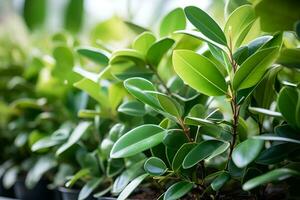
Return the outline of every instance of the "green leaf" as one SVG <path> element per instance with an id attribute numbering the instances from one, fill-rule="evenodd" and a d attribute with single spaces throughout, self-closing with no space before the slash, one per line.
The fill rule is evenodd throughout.
<path id="1" fill-rule="evenodd" d="M 131 181 L 136 177 L 144 173 L 144 170 L 142 169 L 144 162 L 144 160 L 143 160 L 139 162 L 134 164 L 128 168 L 119 176 L 115 179 L 113 185 L 112 189 L 112 193 L 120 193 L 128 184 Z"/>
<path id="2" fill-rule="evenodd" d="M 162 160 L 159 158 L 155 157 L 151 157 L 145 162 L 144 167 L 145 171 L 149 174 L 154 176 L 158 176 L 162 175 L 167 171 L 167 167 L 163 160 Z"/>
<path id="3" fill-rule="evenodd" d="M 243 190 L 250 190 L 260 185 L 268 183 L 275 181 L 281 181 L 288 178 L 292 176 L 298 176 L 300 175 L 299 172 L 296 171 L 291 169 L 285 168 L 278 168 L 280 169 L 275 169 L 257 177 L 253 178 L 249 180 L 245 183 L 243 185 Z"/>
<path id="4" fill-rule="evenodd" d="M 216 22 L 206 13 L 202 10 L 196 7 L 192 6 L 189 6 L 184 9 L 186 16 L 191 23 L 202 33 L 207 37 L 214 41 L 218 43 L 226 46 L 227 44 L 226 38 L 222 30 Z"/>
<path id="5" fill-rule="evenodd" d="M 145 174 L 141 175 L 136 178 L 130 182 L 120 194 L 117 199 L 118 200 L 126 200 L 127 198 L 134 190 L 148 175 L 149 174 Z"/>
<path id="6" fill-rule="evenodd" d="M 107 66 L 109 61 L 109 57 L 108 53 L 102 50 L 94 48 L 89 47 L 87 48 L 81 48 L 77 49 L 77 52 L 81 55 L 93 61 L 98 64 L 102 65 L 103 66 Z"/>
<path id="7" fill-rule="evenodd" d="M 225 143 L 225 142 L 217 140 L 206 140 L 208 141 L 204 141 L 198 144 L 188 153 L 183 162 L 183 168 L 185 169 L 193 167 L 195 165 L 201 161 L 207 158 L 212 158 L 224 152 L 228 148 L 228 144 Z"/>
<path id="8" fill-rule="evenodd" d="M 91 122 L 80 122 L 77 126 L 73 131 L 68 139 L 68 141 L 61 146 L 56 152 L 56 155 L 60 155 L 80 140 L 81 137 L 86 133 L 87 129 L 91 126 Z"/>
<path id="9" fill-rule="evenodd" d="M 159 29 L 160 33 L 160 37 L 164 37 L 172 34 L 174 31 L 181 30 L 185 29 L 186 25 L 186 20 L 184 12 L 182 8 L 176 8 L 167 14 L 162 20 L 160 24 L 160 28 Z"/>
<path id="10" fill-rule="evenodd" d="M 178 149 L 185 143 L 188 142 L 188 139 L 184 133 L 181 129 L 175 129 L 173 130 L 169 130 L 167 135 L 164 137 L 163 142 L 166 147 L 177 150 Z"/>
<path id="11" fill-rule="evenodd" d="M 34 29 L 38 28 L 42 26 L 46 18 L 47 12 L 47 1 L 45 0 L 27 0 L 25 1 L 24 2 L 23 13 L 24 19 L 27 25 L 30 29 Z"/>
<path id="12" fill-rule="evenodd" d="M 141 34 L 133 41 L 132 47 L 136 50 L 140 52 L 144 55 L 146 55 L 148 50 L 156 40 L 155 36 L 150 32 L 145 32 Z"/>
<path id="13" fill-rule="evenodd" d="M 115 158 L 128 157 L 144 151 L 145 150 L 149 149 L 157 145 L 163 141 L 163 139 L 167 132 L 166 130 L 156 125 L 152 125 L 150 124 L 148 125 L 143 125 L 135 128 L 120 137 L 114 145 L 111 151 L 111 158 Z"/>
<path id="14" fill-rule="evenodd" d="M 185 143 L 187 144 L 183 144 L 176 153 L 173 159 L 172 164 L 172 169 L 175 171 L 179 170 L 183 163 L 184 159 L 189 152 L 196 146 L 196 143 Z"/>
<path id="15" fill-rule="evenodd" d="M 248 58 L 238 69 L 235 74 L 233 80 L 233 87 L 235 90 L 239 90 L 252 87 L 253 86 L 259 82 L 267 70 L 270 66 L 275 60 L 277 56 L 279 49 L 279 47 L 272 47 L 270 48 L 262 49 Z"/>
<path id="16" fill-rule="evenodd" d="M 181 105 L 172 98 L 162 93 L 158 92 L 148 92 L 146 93 L 154 94 L 156 95 L 162 109 L 169 114 L 177 118 L 180 118 L 183 113 L 181 106 Z"/>
<path id="17" fill-rule="evenodd" d="M 50 135 L 49 137 L 45 137 L 41 139 L 34 143 L 31 147 L 31 151 L 35 152 L 36 151 L 40 151 L 38 150 L 44 149 L 55 146 L 63 142 L 60 140 L 53 139 Z"/>
<path id="18" fill-rule="evenodd" d="M 224 185 L 224 184 L 230 180 L 230 176 L 228 172 L 223 172 L 222 174 L 218 175 L 219 176 L 215 178 L 211 184 L 212 189 L 215 191 L 219 191 Z"/>
<path id="19" fill-rule="evenodd" d="M 66 182 L 65 186 L 68 187 L 72 187 L 78 180 L 87 175 L 90 173 L 90 170 L 86 168 L 84 168 L 80 170 L 74 175 L 72 177 L 68 182 Z"/>
<path id="20" fill-rule="evenodd" d="M 103 178 L 102 178 L 97 177 L 93 178 L 86 183 L 80 191 L 78 198 L 78 200 L 83 200 L 89 197 L 96 188 L 100 185 L 103 180 Z"/>
<path id="21" fill-rule="evenodd" d="M 146 113 L 144 104 L 137 101 L 129 101 L 121 104 L 118 108 L 118 112 L 126 114 L 131 116 L 135 116 L 140 117 L 145 115 L 145 113 Z"/>
<path id="22" fill-rule="evenodd" d="M 18 172 L 19 174 L 20 170 L 19 166 L 14 166 L 10 168 L 5 172 L 5 173 L 2 178 L 3 186 L 7 189 L 11 188 L 16 182 L 18 177 Z"/>
<path id="23" fill-rule="evenodd" d="M 93 98 L 102 105 L 102 106 L 107 107 L 108 98 L 106 94 L 103 90 L 99 83 L 94 82 L 88 79 L 85 78 L 75 83 L 74 86 L 79 89 L 84 91 L 85 92 L 90 96 Z"/>
<path id="24" fill-rule="evenodd" d="M 295 48 L 291 49 L 287 48 L 283 48 L 285 49 L 282 49 L 279 56 L 277 60 L 277 63 L 287 67 L 300 69 L 300 63 L 299 59 L 300 55 L 300 48 Z"/>
<path id="25" fill-rule="evenodd" d="M 213 96 L 220 96 L 226 94 L 227 89 L 227 85 L 225 79 L 221 73 L 217 68 L 214 63 L 213 63 L 205 57 L 196 53 L 192 51 L 186 50 L 175 50 L 173 54 L 173 64 L 175 71 L 180 77 L 186 83 L 198 91 L 206 95 Z"/>
<path id="26" fill-rule="evenodd" d="M 149 105 L 154 108 L 157 109 L 161 110 L 160 104 L 158 100 L 155 95 L 146 93 L 146 91 L 155 91 L 155 88 L 151 82 L 147 80 L 142 78 L 134 77 L 135 78 L 130 78 L 125 81 L 124 82 L 124 86 L 128 91 L 128 92 L 136 98 L 144 103 Z"/>
<path id="27" fill-rule="evenodd" d="M 255 114 L 261 114 L 266 115 L 272 117 L 276 117 L 280 118 L 282 117 L 281 113 L 274 111 L 269 110 L 267 109 L 255 107 L 249 107 L 249 111 L 250 111 Z"/>
<path id="28" fill-rule="evenodd" d="M 168 188 L 164 195 L 164 200 L 175 200 L 179 199 L 189 192 L 192 188 L 193 188 L 194 184 L 189 182 L 183 181 L 182 181 L 174 184 Z"/>
<path id="29" fill-rule="evenodd" d="M 296 88 L 288 87 L 283 87 L 280 92 L 277 101 L 277 105 L 280 111 L 285 119 L 291 126 L 300 128 L 300 90 Z"/>
<path id="30" fill-rule="evenodd" d="M 216 125 L 216 123 L 212 121 L 207 119 L 203 119 L 194 117 L 187 117 L 189 116 L 185 117 L 184 122 L 186 124 L 196 126 L 212 126 Z"/>
<path id="31" fill-rule="evenodd" d="M 84 12 L 84 0 L 71 0 L 73 1 L 69 1 L 68 6 L 67 4 L 65 12 L 62 12 L 65 14 L 64 25 L 65 28 L 72 32 L 78 32 L 81 28 L 83 22 Z"/>
<path id="32" fill-rule="evenodd" d="M 273 134 L 263 134 L 261 135 L 254 136 L 251 138 L 259 140 L 279 141 L 293 143 L 300 144 L 300 140 L 288 137 L 281 136 Z"/>
<path id="33" fill-rule="evenodd" d="M 57 166 L 57 162 L 53 156 L 46 155 L 46 156 L 41 157 L 35 164 L 28 172 L 25 181 L 26 187 L 27 187 L 31 189 L 39 182 L 44 174 L 53 168 Z"/>
<path id="34" fill-rule="evenodd" d="M 286 158 L 288 157 L 288 155 L 296 149 L 298 145 L 297 144 L 283 143 L 284 144 L 279 144 L 271 146 L 270 148 L 266 149 L 260 153 L 259 157 L 257 158 L 255 162 L 261 164 L 266 165 L 270 165 L 278 163 L 282 161 Z"/>
<path id="35" fill-rule="evenodd" d="M 232 159 L 235 165 L 240 168 L 244 168 L 245 167 L 253 161 L 254 161 L 259 154 L 263 147 L 264 142 L 260 140 L 254 139 L 248 139 L 239 144 L 235 147 L 232 153 Z"/>
<path id="36" fill-rule="evenodd" d="M 162 58 L 173 45 L 175 42 L 173 39 L 169 38 L 164 38 L 158 41 L 153 44 L 152 45 L 149 49 L 146 56 L 148 62 L 151 66 L 156 68 L 160 62 Z"/>
<path id="37" fill-rule="evenodd" d="M 243 30 L 247 28 L 249 29 L 248 26 L 252 26 L 253 23 L 255 19 L 255 15 L 254 8 L 250 5 L 244 5 L 242 6 L 237 8 L 229 17 L 225 25 L 224 32 L 227 37 L 227 40 L 231 42 L 234 49 L 240 46 L 242 42 L 246 36 L 246 34 L 243 34 Z"/>

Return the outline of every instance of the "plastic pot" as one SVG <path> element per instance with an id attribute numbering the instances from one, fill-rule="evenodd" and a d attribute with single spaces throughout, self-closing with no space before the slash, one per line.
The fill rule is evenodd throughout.
<path id="1" fill-rule="evenodd" d="M 18 179 L 15 185 L 14 186 L 15 195 L 17 199 L 28 200 L 42 200 L 40 199 L 47 200 L 53 200 L 54 198 L 54 196 L 53 191 L 48 189 L 47 186 L 49 183 L 48 181 L 44 180 L 40 180 L 34 188 L 30 189 L 28 189 L 25 185 L 25 180 L 23 179 Z"/>

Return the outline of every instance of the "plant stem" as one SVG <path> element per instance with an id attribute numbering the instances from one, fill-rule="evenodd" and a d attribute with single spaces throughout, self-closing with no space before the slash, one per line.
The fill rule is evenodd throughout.
<path id="1" fill-rule="evenodd" d="M 149 64 L 149 67 L 151 71 L 155 74 L 160 83 L 163 87 L 169 96 L 173 95 L 172 94 L 168 87 L 166 85 L 163 80 L 160 76 L 157 71 L 153 66 Z"/>
<path id="2" fill-rule="evenodd" d="M 180 125 L 182 128 L 184 133 L 190 142 L 192 141 L 191 136 L 190 138 L 189 128 L 185 125 L 183 120 L 180 118 L 178 120 Z"/>

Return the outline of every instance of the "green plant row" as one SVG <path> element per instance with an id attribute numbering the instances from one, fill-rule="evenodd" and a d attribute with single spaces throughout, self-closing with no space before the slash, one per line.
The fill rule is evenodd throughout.
<path id="1" fill-rule="evenodd" d="M 52 182 L 52 188 L 60 186 L 80 189 L 78 200 L 83 200 L 92 195 L 97 198 L 104 196 L 116 196 L 118 200 L 133 199 L 138 192 L 146 194 L 149 189 L 154 191 L 156 199 L 172 200 L 179 199 L 220 199 L 224 196 L 229 199 L 244 199 L 263 198 L 269 195 L 268 191 L 272 191 L 275 195 L 284 195 L 296 199 L 299 195 L 297 190 L 300 173 L 300 104 L 299 41 L 294 33 L 288 32 L 264 33 L 260 30 L 260 23 L 251 4 L 238 7 L 231 13 L 222 27 L 204 11 L 194 6 L 174 9 L 162 19 L 157 33 L 130 23 L 124 24 L 135 36 L 130 45 L 120 48 L 98 39 L 89 46 L 78 45 L 78 41 L 65 34 L 56 34 L 51 41 L 51 55 L 38 56 L 31 59 L 29 68 L 19 73 L 21 77 L 9 80 L 10 93 L 4 100 L 13 103 L 1 106 L 10 110 L 3 129 L 15 135 L 14 144 L 19 148 L 11 150 L 19 152 L 20 158 L 10 159 L 2 166 L 4 185 L 11 187 L 19 174 L 25 173 L 27 187 L 33 187 L 43 177 L 48 177 Z M 192 31 L 186 28 L 188 22 L 193 25 Z"/>

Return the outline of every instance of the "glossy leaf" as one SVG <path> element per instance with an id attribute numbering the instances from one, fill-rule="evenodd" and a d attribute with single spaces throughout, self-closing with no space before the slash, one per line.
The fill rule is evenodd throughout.
<path id="1" fill-rule="evenodd" d="M 127 198 L 134 190 L 148 175 L 149 174 L 145 174 L 141 175 L 136 178 L 130 182 L 120 194 L 117 199 L 118 200 L 126 200 Z"/>
<path id="2" fill-rule="evenodd" d="M 151 157 L 145 162 L 144 167 L 145 171 L 149 174 L 154 176 L 158 176 L 162 175 L 167 171 L 167 167 L 165 163 L 160 159 L 156 157 Z"/>
<path id="3" fill-rule="evenodd" d="M 226 38 L 222 30 L 216 22 L 206 13 L 202 10 L 198 8 L 193 6 L 189 6 L 184 9 L 186 16 L 188 19 L 199 31 L 212 40 L 218 43 L 226 46 L 227 44 Z"/>
<path id="4" fill-rule="evenodd" d="M 137 101 L 127 101 L 129 102 L 125 102 L 118 107 L 118 112 L 119 112 L 132 116 L 136 116 L 140 117 L 145 115 L 146 111 L 145 110 L 144 104 L 141 103 Z"/>
<path id="5" fill-rule="evenodd" d="M 135 178 L 143 173 L 145 171 L 142 169 L 144 162 L 144 160 L 143 160 L 139 162 L 134 164 L 126 169 L 122 174 L 115 179 L 113 185 L 112 189 L 112 193 L 118 193 L 122 192 L 122 191 L 128 184 L 131 181 Z"/>
<path id="6" fill-rule="evenodd" d="M 280 136 L 281 135 L 269 134 L 264 134 L 260 135 L 251 137 L 258 140 L 262 140 L 277 141 L 288 142 L 293 143 L 300 144 L 300 139 L 296 139 L 288 137 Z"/>
<path id="7" fill-rule="evenodd" d="M 240 168 L 244 168 L 245 167 L 249 164 L 256 159 L 263 147 L 264 142 L 260 140 L 254 139 L 248 139 L 244 141 L 236 146 L 233 151 L 232 155 L 232 159 L 235 165 Z"/>
<path id="8" fill-rule="evenodd" d="M 253 86 L 259 82 L 267 70 L 270 66 L 275 60 L 277 56 L 279 48 L 280 47 L 271 47 L 273 48 L 269 48 L 261 50 L 251 56 L 239 67 L 234 76 L 233 81 L 233 87 L 235 90 L 249 88 Z"/>
<path id="9" fill-rule="evenodd" d="M 195 165 L 201 161 L 209 157 L 211 158 L 216 156 L 224 152 L 228 147 L 228 145 L 224 146 L 223 147 L 224 143 L 223 141 L 215 140 L 208 140 L 200 143 L 196 146 L 188 153 L 183 162 L 183 168 L 185 169 L 193 167 Z"/>
<path id="10" fill-rule="evenodd" d="M 281 113 L 274 111 L 269 110 L 267 109 L 255 107 L 249 107 L 249 109 L 252 113 L 257 114 L 262 114 L 272 117 L 276 117 L 280 118 L 282 117 Z"/>
<path id="11" fill-rule="evenodd" d="M 91 123 L 89 122 L 80 122 L 77 126 L 73 131 L 68 139 L 68 141 L 61 146 L 56 152 L 56 155 L 60 155 L 61 154 L 68 149 L 73 145 L 80 140 L 80 139 L 86 132 L 89 127 L 90 127 Z"/>
<path id="12" fill-rule="evenodd" d="M 140 78 L 134 77 L 136 78 L 131 78 L 124 81 L 124 86 L 129 92 L 132 95 L 139 100 L 146 104 L 147 104 L 156 109 L 161 109 L 160 104 L 158 100 L 155 95 L 146 93 L 146 91 L 155 91 L 155 89 L 152 83 L 146 79 Z"/>
<path id="13" fill-rule="evenodd" d="M 211 96 L 220 96 L 226 94 L 227 89 L 227 85 L 225 79 L 221 73 L 217 68 L 214 63 L 209 60 L 203 56 L 196 53 L 192 51 L 186 50 L 176 50 L 173 54 L 173 65 L 176 72 L 184 82 L 191 86 L 191 87 L 204 94 Z"/>
<path id="14" fill-rule="evenodd" d="M 161 143 L 166 133 L 166 130 L 156 125 L 152 125 L 148 124 L 150 125 L 143 125 L 131 130 L 119 138 L 112 148 L 110 156 L 114 158 L 128 157 L 134 155 L 143 151 L 151 148 Z"/>
<path id="15" fill-rule="evenodd" d="M 94 190 L 100 185 L 103 180 L 104 179 L 96 177 L 92 179 L 87 182 L 80 191 L 78 198 L 78 200 L 83 200 L 89 197 L 89 195 L 91 195 Z"/>
<path id="16" fill-rule="evenodd" d="M 286 49 L 282 49 L 279 56 L 277 60 L 277 64 L 278 63 L 282 65 L 287 67 L 300 69 L 300 62 L 298 58 L 300 57 L 300 49 L 298 48 L 284 48 Z M 299 26 L 300 28 L 300 25 L 298 25 Z M 300 24 L 299 22 L 298 24 Z"/>
<path id="17" fill-rule="evenodd" d="M 180 167 L 182 167 L 183 162 L 186 156 L 196 145 L 196 143 L 187 143 L 183 145 L 178 150 L 175 155 L 172 162 L 172 167 L 175 172 L 177 170 L 180 169 Z"/>
<path id="18" fill-rule="evenodd" d="M 211 186 L 214 191 L 218 191 L 225 185 L 223 184 L 227 184 L 225 183 L 230 180 L 230 176 L 228 172 L 223 172 L 223 173 L 219 175 L 212 181 Z"/>
<path id="19" fill-rule="evenodd" d="M 225 25 L 224 32 L 227 37 L 227 41 L 231 41 L 232 45 L 232 47 L 236 48 L 237 47 L 241 44 L 246 35 L 244 33 L 243 35 L 243 30 L 248 26 L 253 24 L 255 18 L 255 14 L 254 9 L 251 5 L 243 5 L 232 12 L 227 21 Z"/>
<path id="20" fill-rule="evenodd" d="M 145 55 L 146 55 L 148 50 L 156 40 L 155 36 L 150 32 L 144 32 L 135 39 L 132 45 L 133 48 L 138 51 Z"/>
<path id="21" fill-rule="evenodd" d="M 92 48 L 80 48 L 76 51 L 81 55 L 95 62 L 96 63 L 101 65 L 104 66 L 108 65 L 109 60 L 108 56 L 109 57 L 108 53 L 103 51 L 103 50 Z"/>
<path id="22" fill-rule="evenodd" d="M 188 139 L 182 130 L 178 129 L 174 129 L 176 130 L 169 130 L 167 135 L 164 137 L 163 142 L 165 146 L 169 148 L 176 149 L 176 150 L 180 148 L 183 144 L 188 142 Z"/>
<path id="23" fill-rule="evenodd" d="M 288 87 L 283 87 L 280 92 L 277 100 L 277 104 L 279 109 L 283 116 L 289 124 L 295 127 L 300 127 L 300 93 L 299 89 Z"/>
<path id="24" fill-rule="evenodd" d="M 182 181 L 174 184 L 168 188 L 164 195 L 164 200 L 175 200 L 179 199 L 189 192 L 189 191 L 193 188 L 194 184 L 189 182 Z"/>
<path id="25" fill-rule="evenodd" d="M 288 178 L 292 176 L 298 176 L 300 175 L 299 172 L 296 171 L 291 169 L 285 168 L 278 168 L 280 169 L 275 169 L 266 173 L 262 175 L 249 180 L 245 183 L 243 185 L 243 190 L 250 190 L 260 185 L 268 183 L 275 181 L 281 181 Z"/>
<path id="26" fill-rule="evenodd" d="M 159 33 L 160 31 L 160 37 L 168 36 L 169 35 L 173 33 L 174 31 L 181 30 L 185 29 L 186 25 L 186 20 L 184 12 L 182 8 L 176 8 L 167 14 L 162 20 L 160 24 Z"/>
<path id="27" fill-rule="evenodd" d="M 173 45 L 175 42 L 173 39 L 169 38 L 164 38 L 154 43 L 149 49 L 146 56 L 148 63 L 153 67 L 157 67 L 160 62 L 162 58 Z"/>

